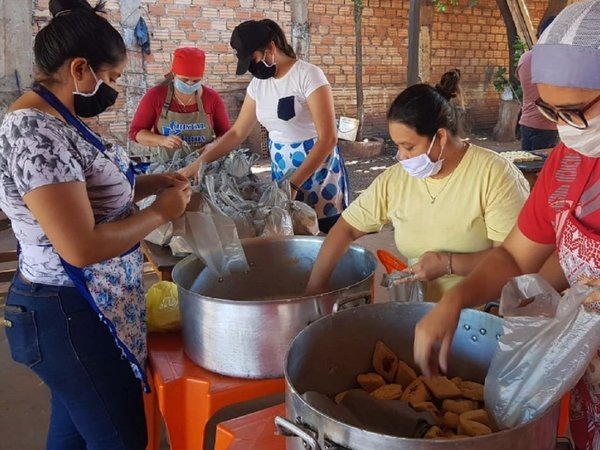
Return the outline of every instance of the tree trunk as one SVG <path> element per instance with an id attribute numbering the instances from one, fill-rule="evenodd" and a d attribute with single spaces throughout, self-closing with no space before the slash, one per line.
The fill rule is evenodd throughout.
<path id="1" fill-rule="evenodd" d="M 516 100 L 500 100 L 498 120 L 493 131 L 495 141 L 506 142 L 513 141 L 516 139 L 515 132 L 521 107 L 520 103 Z"/>
<path id="2" fill-rule="evenodd" d="M 517 35 L 516 27 L 506 0 L 496 0 L 497 5 L 503 18 L 506 27 L 507 35 L 509 56 L 508 57 L 508 70 L 509 80 L 513 86 L 513 87 L 519 84 L 515 74 L 516 68 L 514 62 L 514 46 Z"/>
<path id="3" fill-rule="evenodd" d="M 363 70 L 362 53 L 362 13 L 363 7 L 362 0 L 354 0 L 355 43 L 355 80 L 356 94 L 357 116 L 359 123 L 357 135 L 357 140 L 362 140 L 362 130 L 364 119 L 364 105 L 363 82 L 362 74 Z"/>

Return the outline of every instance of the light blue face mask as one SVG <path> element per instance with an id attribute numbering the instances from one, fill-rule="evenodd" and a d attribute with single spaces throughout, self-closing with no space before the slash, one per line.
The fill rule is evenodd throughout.
<path id="1" fill-rule="evenodd" d="M 188 84 L 178 78 L 174 78 L 174 87 L 180 92 L 187 95 L 195 93 L 201 86 L 201 81 L 199 81 L 191 85 Z"/>

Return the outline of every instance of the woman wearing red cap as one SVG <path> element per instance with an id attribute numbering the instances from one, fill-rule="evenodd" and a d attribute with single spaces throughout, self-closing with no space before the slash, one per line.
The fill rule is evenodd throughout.
<path id="1" fill-rule="evenodd" d="M 348 187 L 346 170 L 338 148 L 333 99 L 329 83 L 321 69 L 303 60 L 298 60 L 279 25 L 269 19 L 246 21 L 237 26 L 232 33 L 231 46 L 236 50 L 238 61 L 236 74 L 241 75 L 249 71 L 254 77 L 250 83 L 239 115 L 231 130 L 209 147 L 198 160 L 181 171 L 186 177 L 196 175 L 201 162 L 209 162 L 223 156 L 240 145 L 247 137 L 258 120 L 269 132 L 269 148 L 272 164 L 272 178 L 277 181 L 288 175 L 297 200 L 304 202 L 316 210 L 321 231 L 326 232 L 333 226 L 348 203 Z"/>
<path id="2" fill-rule="evenodd" d="M 202 84 L 205 67 L 205 52 L 192 46 L 175 49 L 171 71 L 162 83 L 150 89 L 143 97 L 133 118 L 130 128 L 130 139 L 141 144 L 162 149 L 159 155 L 162 160 L 170 160 L 175 151 L 182 148 L 184 140 L 192 151 L 202 147 L 230 129 L 230 124 L 224 103 L 218 93 Z"/>

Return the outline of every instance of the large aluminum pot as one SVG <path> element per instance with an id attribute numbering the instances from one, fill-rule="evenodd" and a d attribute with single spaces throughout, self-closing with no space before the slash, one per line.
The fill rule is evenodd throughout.
<path id="1" fill-rule="evenodd" d="M 430 449 L 453 450 L 549 450 L 555 448 L 559 408 L 558 404 L 538 419 L 518 427 L 485 436 L 455 440 L 434 440 L 399 438 L 367 431 L 339 422 L 313 408 L 300 397 L 308 390 L 330 395 L 355 387 L 356 374 L 372 371 L 371 360 L 376 341 L 382 340 L 402 359 L 408 363 L 413 361 L 414 324 L 434 305 L 430 303 L 405 304 L 388 303 L 363 306 L 324 317 L 304 329 L 293 341 L 286 357 L 285 368 L 286 390 L 286 414 L 288 419 L 277 417 L 276 423 L 281 432 L 292 437 L 287 438 L 287 450 L 303 450 L 307 448 L 314 450 L 337 449 L 367 450 L 378 449 L 426 450 Z M 483 383 L 501 331 L 501 318 L 474 310 L 463 310 L 451 350 L 449 375 Z"/>
<path id="2" fill-rule="evenodd" d="M 291 341 L 306 325 L 335 310 L 370 302 L 377 262 L 372 253 L 359 245 L 352 245 L 336 267 L 330 282 L 331 291 L 320 295 L 305 297 L 304 292 L 313 265 L 323 241 L 322 237 L 293 236 L 274 238 L 255 238 L 243 240 L 242 244 L 250 267 L 250 271 L 219 278 L 194 256 L 189 256 L 177 264 L 173 271 L 173 280 L 178 286 L 185 352 L 195 363 L 211 371 L 230 376 L 246 378 L 263 378 L 282 377 L 285 353 Z"/>

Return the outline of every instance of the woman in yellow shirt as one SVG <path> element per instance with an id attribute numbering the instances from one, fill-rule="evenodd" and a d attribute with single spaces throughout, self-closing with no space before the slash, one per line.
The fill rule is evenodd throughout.
<path id="1" fill-rule="evenodd" d="M 390 136 L 398 148 L 396 157 L 400 163 L 384 171 L 344 212 L 325 240 L 314 266 L 308 285 L 308 292 L 313 293 L 325 291 L 329 278 L 337 262 L 353 241 L 368 233 L 378 232 L 387 223 L 393 224 L 396 247 L 407 258 L 410 265 L 406 270 L 416 279 L 427 282 L 426 301 L 437 301 L 441 295 L 471 271 L 493 247 L 500 245 L 514 225 L 518 214 L 528 195 L 529 187 L 521 172 L 511 163 L 494 152 L 465 142 L 458 137 L 460 127 L 455 110 L 449 102 L 459 90 L 459 71 L 453 71 L 442 77 L 445 82 L 435 87 L 425 84 L 414 85 L 406 89 L 394 100 L 387 114 Z"/>

